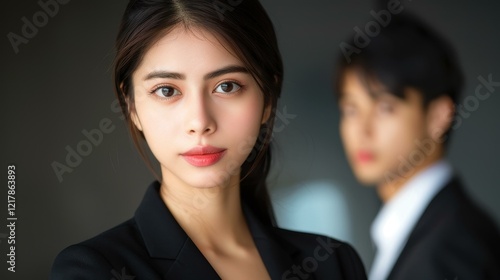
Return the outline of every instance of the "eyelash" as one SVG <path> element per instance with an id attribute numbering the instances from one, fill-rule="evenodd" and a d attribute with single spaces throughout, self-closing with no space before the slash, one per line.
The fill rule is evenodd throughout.
<path id="1" fill-rule="evenodd" d="M 245 86 L 240 83 L 240 82 L 233 80 L 227 80 L 221 82 L 217 84 L 212 92 L 215 93 L 220 93 L 224 95 L 232 95 L 237 93 L 245 89 Z M 176 97 L 178 95 L 176 95 L 169 97 L 162 97 L 158 96 L 155 92 L 160 89 L 163 88 L 170 88 L 179 92 L 181 92 L 180 90 L 170 85 L 166 84 L 162 84 L 155 86 L 149 93 L 149 94 L 154 95 L 155 98 L 158 98 L 162 100 L 168 100 Z M 227 84 L 225 83 L 232 83 L 238 86 L 239 88 L 234 92 L 230 93 L 216 92 L 215 90 L 223 84 Z"/>
<path id="2" fill-rule="evenodd" d="M 172 97 L 168 97 L 162 96 L 164 97 L 159 96 L 155 93 L 156 91 L 162 88 L 169 88 L 175 91 L 181 92 L 180 90 L 168 84 L 161 84 L 156 86 L 148 93 L 155 96 L 154 97 L 159 99 L 163 101 L 169 100 L 176 97 L 178 95 L 170 96 Z"/>
<path id="3" fill-rule="evenodd" d="M 223 84 L 229 84 L 231 83 L 236 85 L 240 88 L 233 92 L 225 93 L 221 92 L 221 94 L 226 95 L 232 95 L 236 94 L 241 91 L 245 89 L 245 86 L 240 83 L 240 82 L 233 80 L 226 80 L 221 82 L 216 85 L 214 90 L 212 91 L 215 92 L 215 90 Z"/>

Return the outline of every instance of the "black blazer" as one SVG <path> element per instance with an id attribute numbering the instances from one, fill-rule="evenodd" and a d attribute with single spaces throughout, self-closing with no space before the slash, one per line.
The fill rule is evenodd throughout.
<path id="1" fill-rule="evenodd" d="M 159 183 L 155 182 L 148 189 L 133 218 L 91 239 L 64 249 L 56 258 L 53 265 L 50 279 L 55 280 L 81 279 L 98 280 L 122 280 L 143 279 L 147 280 L 172 279 L 221 279 L 209 263 L 173 217 L 159 195 Z M 244 213 L 257 248 L 272 279 L 366 279 L 364 268 L 357 254 L 348 244 L 323 236 L 296 232 L 263 226 L 245 206 Z"/>
<path id="2" fill-rule="evenodd" d="M 500 279 L 500 234 L 493 221 L 480 209 L 476 206 L 464 192 L 459 180 L 455 178 L 448 183 L 432 200 L 417 223 L 389 276 L 388 280 L 414 280 L 435 280 Z"/>

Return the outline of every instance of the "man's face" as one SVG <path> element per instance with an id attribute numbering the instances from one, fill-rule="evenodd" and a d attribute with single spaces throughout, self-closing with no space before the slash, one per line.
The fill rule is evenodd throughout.
<path id="1" fill-rule="evenodd" d="M 427 112 L 423 107 L 422 95 L 416 90 L 407 89 L 405 99 L 401 99 L 389 93 L 383 91 L 382 87 L 371 86 L 378 93 L 372 96 L 360 79 L 357 73 L 353 71 L 347 71 L 344 77 L 339 105 L 341 110 L 340 133 L 348 160 L 356 177 L 361 183 L 369 185 L 378 185 L 386 183 L 395 177 L 404 178 L 415 172 L 425 160 L 428 153 L 435 150 L 434 143 L 429 136 L 428 118 Z M 423 145 L 427 147 L 427 151 L 422 148 Z"/>

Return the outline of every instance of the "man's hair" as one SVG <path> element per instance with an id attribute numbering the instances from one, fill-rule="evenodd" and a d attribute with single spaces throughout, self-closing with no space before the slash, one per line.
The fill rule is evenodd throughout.
<path id="1" fill-rule="evenodd" d="M 454 49 L 445 39 L 415 16 L 405 11 L 405 15 L 392 15 L 392 19 L 386 27 L 380 27 L 380 34 L 370 38 L 366 47 L 358 49 L 357 53 L 353 52 L 347 60 L 343 53 L 339 57 L 335 86 L 339 97 L 341 97 L 342 82 L 347 71 L 354 70 L 366 84 L 370 93 L 377 94 L 370 88 L 370 84 L 377 84 L 382 86 L 384 91 L 404 100 L 406 88 L 415 88 L 422 94 L 424 109 L 433 100 L 442 96 L 449 96 L 455 105 L 463 86 L 463 74 Z M 356 46 L 355 41 L 356 37 L 352 35 L 351 46 Z"/>

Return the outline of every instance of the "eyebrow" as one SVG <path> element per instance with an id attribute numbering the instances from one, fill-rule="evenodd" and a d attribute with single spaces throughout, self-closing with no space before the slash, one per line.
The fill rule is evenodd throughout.
<path id="1" fill-rule="evenodd" d="M 234 65 L 232 65 L 214 71 L 207 74 L 204 77 L 205 80 L 211 79 L 225 74 L 232 73 L 249 73 L 249 72 L 246 67 Z"/>
<path id="2" fill-rule="evenodd" d="M 159 70 L 161 71 L 154 71 L 145 76 L 144 80 L 148 80 L 158 78 L 166 78 L 183 80 L 185 79 L 185 75 L 178 73 L 165 71 Z"/>
<path id="3" fill-rule="evenodd" d="M 225 74 L 232 73 L 250 73 L 246 67 L 234 65 L 230 65 L 220 69 L 213 71 L 209 73 L 204 76 L 204 80 L 212 79 Z M 186 80 L 186 75 L 179 73 L 160 70 L 152 72 L 145 76 L 144 80 L 148 80 L 156 78 L 166 78 L 182 80 Z"/>

